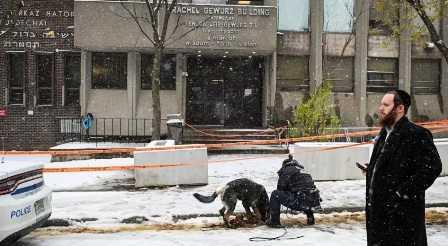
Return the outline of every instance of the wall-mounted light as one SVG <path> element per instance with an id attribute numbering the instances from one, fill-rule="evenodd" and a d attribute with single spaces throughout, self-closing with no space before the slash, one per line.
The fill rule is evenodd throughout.
<path id="1" fill-rule="evenodd" d="M 435 44 L 432 42 L 425 42 L 424 48 L 427 49 L 431 49 L 435 48 Z"/>

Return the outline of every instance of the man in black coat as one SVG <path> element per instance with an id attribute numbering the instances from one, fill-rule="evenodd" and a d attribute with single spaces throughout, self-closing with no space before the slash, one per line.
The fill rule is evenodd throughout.
<path id="1" fill-rule="evenodd" d="M 425 222 L 425 190 L 431 186 L 440 173 L 442 165 L 430 131 L 409 121 L 405 115 L 411 103 L 409 94 L 401 90 L 395 90 L 386 93 L 382 99 L 379 111 L 382 128 L 378 138 L 375 143 L 373 152 L 366 172 L 366 217 L 367 239 L 369 246 L 399 245 L 404 246 L 427 246 Z"/>
<path id="2" fill-rule="evenodd" d="M 279 177 L 276 190 L 271 193 L 270 202 L 270 219 L 267 223 L 268 227 L 281 228 L 282 226 L 280 222 L 280 211 L 281 205 L 293 210 L 304 212 L 307 216 L 307 224 L 312 225 L 315 223 L 313 209 L 320 208 L 320 198 L 318 189 L 315 186 L 311 175 L 301 172 L 304 167 L 294 160 L 291 154 L 289 158 L 283 161 L 281 169 L 278 172 Z"/>

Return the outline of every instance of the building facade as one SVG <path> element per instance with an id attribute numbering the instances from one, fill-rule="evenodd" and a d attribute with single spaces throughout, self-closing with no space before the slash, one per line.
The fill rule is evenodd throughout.
<path id="1" fill-rule="evenodd" d="M 432 120 L 446 118 L 448 107 L 448 66 L 437 49 L 428 42 L 421 44 L 412 42 L 409 33 L 402 33 L 399 40 L 395 40 L 379 21 L 372 0 L 269 0 L 238 1 L 217 0 L 185 0 L 176 7 L 169 24 L 169 35 L 161 67 L 161 100 L 162 120 L 167 114 L 180 113 L 190 124 L 237 128 L 257 128 L 280 124 L 292 118 L 294 108 L 325 80 L 333 84 L 333 96 L 336 112 L 345 126 L 366 126 L 375 121 L 377 108 L 383 94 L 390 89 L 399 88 L 411 92 L 413 101 L 411 116 L 414 120 Z M 75 133 L 82 130 L 73 126 L 72 118 L 78 118 L 90 113 L 98 120 L 90 130 L 92 135 L 120 136 L 124 135 L 143 136 L 150 134 L 152 113 L 151 76 L 153 46 L 126 11 L 126 7 L 140 17 L 147 16 L 144 3 L 136 1 L 123 4 L 116 1 L 78 0 L 74 1 L 26 1 L 28 11 L 11 15 L 11 20 L 19 30 L 1 35 L 0 76 L 0 109 L 7 111 L 6 116 L 0 116 L 0 132 L 8 149 L 28 149 L 45 148 L 56 143 L 61 132 L 69 131 Z M 448 41 L 448 16 L 436 23 L 444 39 Z M 149 25 L 143 28 L 147 34 L 152 34 Z M 162 122 L 162 133 L 167 131 Z"/>
<path id="2" fill-rule="evenodd" d="M 276 111 L 283 120 L 292 116 L 292 109 L 314 88 L 324 81 L 333 82 L 333 97 L 337 113 L 344 125 L 353 126 L 371 125 L 378 117 L 376 111 L 383 94 L 389 90 L 399 88 L 411 93 L 414 107 L 411 108 L 410 117 L 415 120 L 433 120 L 447 117 L 448 103 L 448 70 L 446 62 L 438 51 L 425 36 L 427 42 L 413 42 L 409 31 L 402 32 L 399 39 L 391 39 L 391 31 L 381 23 L 381 13 L 375 10 L 375 0 L 278 0 L 279 18 L 279 31 L 277 53 Z M 448 24 L 446 14 L 443 19 L 438 19 L 434 24 L 443 36 L 444 41 L 448 39 Z M 397 12 L 397 21 L 401 18 L 400 23 L 407 24 Z M 299 8 L 301 15 L 295 13 Z"/>
<path id="3" fill-rule="evenodd" d="M 74 15 L 73 10 L 74 2 L 69 0 L 49 1 L 24 1 L 25 5 L 19 9 L 13 10 L 3 2 L 0 6 L 1 18 L 0 28 L 1 32 L 0 41 L 0 109 L 0 144 L 6 149 L 46 149 L 56 142 L 60 128 L 58 118 L 79 117 L 80 113 L 79 98 L 80 54 L 73 46 L 74 38 Z"/>

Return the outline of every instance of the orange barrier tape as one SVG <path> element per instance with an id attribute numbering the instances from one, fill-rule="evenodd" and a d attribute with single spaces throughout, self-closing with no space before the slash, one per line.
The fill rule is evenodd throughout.
<path id="1" fill-rule="evenodd" d="M 185 166 L 189 166 L 193 164 L 178 163 L 176 164 L 158 164 L 148 165 L 123 166 L 125 165 L 119 166 L 93 167 L 79 167 L 57 168 L 44 168 L 43 171 L 48 173 L 71 172 L 88 172 L 111 171 L 120 171 L 141 169 L 158 168 L 163 168 Z M 360 146 L 373 143 L 373 141 L 367 141 L 367 142 L 347 144 L 331 147 L 327 147 L 319 149 L 301 151 L 300 153 L 317 152 L 328 151 L 340 149 Z M 257 159 L 274 158 L 278 158 L 278 155 L 266 155 L 264 156 L 248 157 L 242 158 L 238 158 L 223 160 L 209 161 L 208 164 L 216 164 L 229 162 L 236 161 L 240 161 Z M 448 127 L 444 128 L 436 131 L 447 131 Z"/>
<path id="2" fill-rule="evenodd" d="M 130 165 L 113 166 L 91 167 L 72 167 L 50 168 L 43 168 L 43 172 L 48 173 L 59 173 L 64 172 L 62 173 L 75 172 L 88 172 L 111 171 L 121 171 L 132 170 L 141 169 L 164 168 L 173 167 L 184 166 L 188 166 L 193 164 L 187 164 L 179 163 L 177 164 L 163 164 L 141 165 L 136 165 L 128 166 Z"/>
<path id="3" fill-rule="evenodd" d="M 60 150 L 38 151 L 6 151 L 2 153 L 2 155 L 9 156 L 21 156 L 25 155 L 42 156 L 52 155 L 53 157 L 72 155 L 85 155 L 108 154 L 116 154 L 131 153 L 137 151 L 159 151 L 168 150 L 185 149 L 189 149 L 206 148 L 206 145 L 200 144 L 193 144 L 189 145 L 182 145 L 162 147 L 154 147 L 132 148 L 109 148 L 91 149 L 87 148 L 83 149 L 66 149 Z"/>
<path id="4" fill-rule="evenodd" d="M 377 130 L 363 131 L 348 133 L 330 134 L 326 135 L 303 137 L 283 139 L 267 140 L 256 140 L 239 142 L 216 144 L 203 144 L 181 145 L 166 147 L 129 148 L 120 148 L 84 149 L 70 149 L 60 150 L 38 151 L 6 151 L 1 154 L 5 156 L 32 155 L 34 156 L 49 155 L 57 157 L 59 156 L 80 155 L 114 154 L 129 154 L 135 151 L 158 151 L 165 150 L 188 149 L 205 148 L 215 150 L 236 146 L 253 145 L 285 144 L 296 142 L 311 141 L 331 139 L 335 138 L 376 136 L 380 130 L 378 128 Z M 444 132 L 448 132 L 448 120 L 439 120 L 441 121 L 427 122 L 425 123 L 425 127 L 429 129 L 434 133 Z"/>
<path id="5" fill-rule="evenodd" d="M 185 123 L 186 126 L 190 128 L 194 131 L 207 136 L 214 137 L 226 138 L 230 138 L 230 139 L 243 137 L 248 136 L 256 136 L 260 134 L 260 133 L 269 132 L 276 133 L 276 131 L 275 129 L 271 129 L 259 131 L 253 131 L 257 133 L 243 134 L 214 134 L 207 132 L 211 130 L 206 131 L 202 130 L 201 130 L 187 123 Z M 219 131 L 214 131 L 217 132 Z"/>

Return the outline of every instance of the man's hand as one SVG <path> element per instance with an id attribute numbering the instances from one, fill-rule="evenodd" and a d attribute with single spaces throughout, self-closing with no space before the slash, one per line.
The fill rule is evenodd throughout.
<path id="1" fill-rule="evenodd" d="M 362 164 L 358 162 L 356 162 L 356 166 L 360 169 L 361 169 L 362 172 L 364 176 L 366 175 L 367 171 L 367 167 L 368 163 Z"/>

